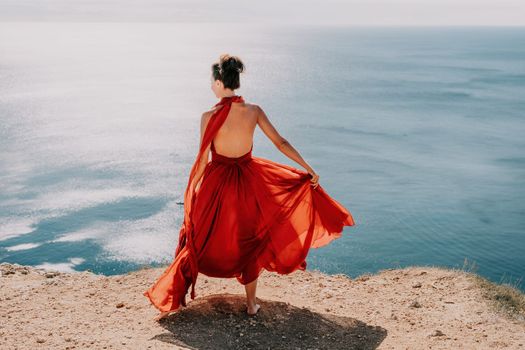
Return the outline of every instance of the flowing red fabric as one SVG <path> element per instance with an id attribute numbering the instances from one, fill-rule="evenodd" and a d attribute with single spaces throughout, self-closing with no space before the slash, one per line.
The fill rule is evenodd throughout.
<path id="1" fill-rule="evenodd" d="M 354 226 L 354 221 L 350 212 L 338 202 L 327 194 L 320 184 L 314 189 L 310 183 L 311 175 L 306 171 L 258 157 L 252 156 L 253 145 L 250 151 L 239 157 L 227 157 L 216 152 L 212 141 L 227 117 L 232 103 L 244 103 L 243 96 L 234 95 L 222 98 L 214 107 L 222 106 L 212 114 L 205 131 L 198 154 L 191 170 L 184 198 L 184 219 L 179 234 L 179 240 L 174 260 L 151 287 L 143 293 L 159 311 L 176 311 L 181 305 L 186 306 L 187 291 L 191 285 L 191 299 L 195 298 L 195 285 L 199 272 L 211 277 L 235 278 L 243 285 L 257 279 L 263 269 L 282 274 L 288 274 L 298 269 L 306 270 L 306 259 L 309 249 L 321 247 L 340 237 L 344 226 Z M 206 164 L 200 187 L 196 191 L 195 174 L 204 152 L 211 142 L 212 160 Z"/>

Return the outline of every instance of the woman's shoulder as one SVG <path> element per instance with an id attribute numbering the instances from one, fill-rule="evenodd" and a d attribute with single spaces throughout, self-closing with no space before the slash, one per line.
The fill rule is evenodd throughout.
<path id="1" fill-rule="evenodd" d="M 202 118 L 205 119 L 209 119 L 215 112 L 223 107 L 222 105 L 217 105 L 219 106 L 212 107 L 211 109 L 207 110 L 202 113 Z"/>
<path id="2" fill-rule="evenodd" d="M 245 102 L 242 104 L 244 109 L 245 107 L 247 112 L 251 114 L 259 114 L 262 109 L 259 104 L 251 102 Z"/>
<path id="3" fill-rule="evenodd" d="M 260 106 L 256 103 L 245 103 L 245 107 L 246 106 L 251 109 L 254 109 L 255 110 L 260 108 Z"/>

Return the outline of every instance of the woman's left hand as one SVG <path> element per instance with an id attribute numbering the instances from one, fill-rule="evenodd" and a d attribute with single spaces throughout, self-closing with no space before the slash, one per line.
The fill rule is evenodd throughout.
<path id="1" fill-rule="evenodd" d="M 319 184 L 319 175 L 313 171 L 309 172 L 309 173 L 312 177 L 311 182 L 311 187 L 312 185 L 315 190 Z"/>

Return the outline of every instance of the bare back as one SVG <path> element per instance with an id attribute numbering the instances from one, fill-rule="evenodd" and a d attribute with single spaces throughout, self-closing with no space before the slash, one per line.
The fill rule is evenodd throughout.
<path id="1" fill-rule="evenodd" d="M 231 108 L 227 117 L 223 124 L 218 131 L 213 141 L 215 151 L 220 154 L 229 157 L 239 157 L 249 152 L 252 146 L 254 131 L 257 125 L 258 118 L 256 105 L 245 103 L 232 103 Z"/>
<path id="2" fill-rule="evenodd" d="M 317 182 L 319 177 L 308 163 L 303 159 L 299 153 L 276 129 L 270 121 L 266 114 L 259 105 L 239 102 L 234 102 L 231 106 L 229 113 L 212 141 L 216 153 L 231 158 L 236 158 L 245 155 L 252 149 L 254 132 L 257 125 L 273 144 L 278 149 L 289 158 L 305 168 L 313 176 L 312 181 L 312 186 L 318 186 Z M 201 121 L 201 142 L 209 120 L 217 109 L 213 109 L 202 114 Z M 206 166 L 211 145 L 210 143 L 205 152 L 204 162 L 201 166 Z M 223 108 L 220 105 L 215 108 Z"/>

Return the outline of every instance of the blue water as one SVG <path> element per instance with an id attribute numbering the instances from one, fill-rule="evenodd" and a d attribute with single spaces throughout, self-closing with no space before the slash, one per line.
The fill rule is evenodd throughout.
<path id="1" fill-rule="evenodd" d="M 523 289 L 525 266 L 525 28 L 483 28 L 277 27 L 218 24 L 132 23 L 27 23 L 0 23 L 0 261 L 77 271 L 88 270 L 109 275 L 126 272 L 147 264 L 169 264 L 177 243 L 183 208 L 180 204 L 190 167 L 197 150 L 200 114 L 217 102 L 209 87 L 209 67 L 223 51 L 238 55 L 247 63 L 239 93 L 249 102 L 261 105 L 282 135 L 291 142 L 320 175 L 322 187 L 351 211 L 357 226 L 346 227 L 342 238 L 320 249 L 311 249 L 307 267 L 331 273 L 345 273 L 353 277 L 363 273 L 417 264 L 462 267 L 466 260 L 477 272 L 496 282 L 513 282 Z M 295 166 L 257 130 L 253 154 Z"/>

